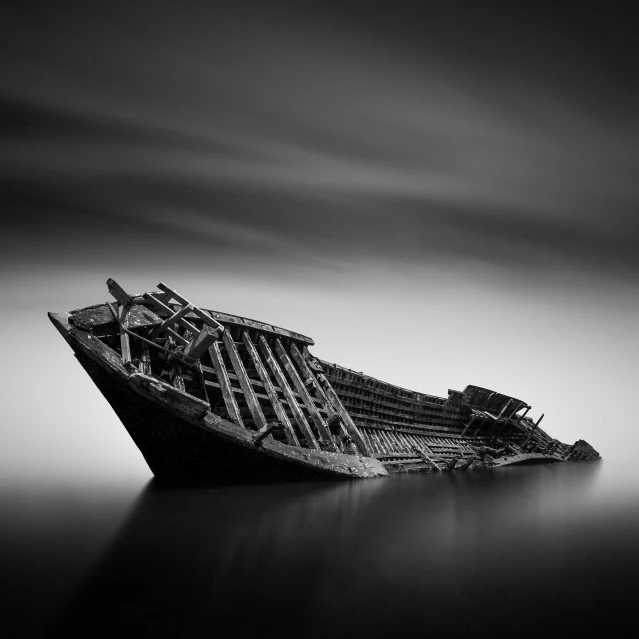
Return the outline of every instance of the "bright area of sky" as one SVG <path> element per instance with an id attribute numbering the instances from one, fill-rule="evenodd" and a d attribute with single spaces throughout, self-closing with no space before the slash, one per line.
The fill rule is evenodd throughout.
<path id="1" fill-rule="evenodd" d="M 317 356 L 411 389 L 441 395 L 473 383 L 527 400 L 547 431 L 567 443 L 583 437 L 613 463 L 634 459 L 637 441 L 633 402 L 639 356 L 637 274 L 638 131 L 634 97 L 601 45 L 585 50 L 578 39 L 559 37 L 544 26 L 512 16 L 490 22 L 490 33 L 470 15 L 462 25 L 444 12 L 415 32 L 409 15 L 402 21 L 327 11 L 293 12 L 181 10 L 164 3 L 147 12 L 128 2 L 126 9 L 64 13 L 60 4 L 50 16 L 12 12 L 5 44 L 9 67 L 1 98 L 11 119 L 0 153 L 0 173 L 8 195 L 2 240 L 3 331 L 1 479 L 150 476 L 147 466 L 116 417 L 46 317 L 46 312 L 68 310 L 107 300 L 105 281 L 111 276 L 130 292 L 150 291 L 162 280 L 197 304 L 270 322 L 312 336 Z M 605 33 L 623 50 L 625 32 L 615 23 Z"/>

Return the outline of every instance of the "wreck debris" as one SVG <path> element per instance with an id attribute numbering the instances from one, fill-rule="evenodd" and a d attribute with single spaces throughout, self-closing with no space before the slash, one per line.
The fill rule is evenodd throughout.
<path id="1" fill-rule="evenodd" d="M 129 294 L 111 278 L 106 282 L 113 301 L 50 317 L 136 441 L 154 473 L 169 477 L 195 477 L 212 481 L 229 476 L 300 476 L 306 472 L 341 477 L 373 477 L 409 470 L 437 472 L 537 461 L 573 461 L 599 458 L 599 453 L 582 439 L 569 447 L 540 429 L 543 413 L 535 422 L 527 416 L 532 407 L 521 400 L 476 386 L 467 386 L 463 391 L 449 390 L 446 398 L 410 391 L 314 357 L 308 350 L 314 341 L 298 333 L 234 315 L 202 309 L 161 282 L 157 290 L 139 295 Z"/>

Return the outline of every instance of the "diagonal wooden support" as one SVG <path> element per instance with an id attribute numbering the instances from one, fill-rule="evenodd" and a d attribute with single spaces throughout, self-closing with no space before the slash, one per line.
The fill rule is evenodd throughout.
<path id="1" fill-rule="evenodd" d="M 324 440 L 328 442 L 329 447 L 335 452 L 340 452 L 337 447 L 325 422 L 320 415 L 314 402 L 310 396 L 296 369 L 283 346 L 279 337 L 275 342 L 275 348 L 281 362 L 287 372 L 297 391 L 301 396 L 304 403 L 309 412 L 318 432 Z"/>
<path id="2" fill-rule="evenodd" d="M 321 384 L 326 395 L 341 418 L 349 435 L 355 443 L 361 454 L 368 456 L 372 455 L 371 450 L 362 437 L 357 427 L 335 391 L 329 381 L 323 373 L 317 373 L 316 377 Z"/>
<path id="3" fill-rule="evenodd" d="M 250 411 L 258 430 L 267 427 L 267 422 L 264 415 L 249 378 L 234 342 L 229 332 L 225 331 L 223 334 L 223 342 L 241 386 Z"/>
<path id="4" fill-rule="evenodd" d="M 153 338 L 158 336 L 176 323 L 192 311 L 192 306 L 188 305 L 173 313 L 167 318 L 152 332 L 151 337 Z M 197 329 L 189 323 L 188 324 L 187 329 L 197 334 Z"/>
<path id="5" fill-rule="evenodd" d="M 273 373 L 292 411 L 294 418 L 308 445 L 312 449 L 319 450 L 319 446 L 306 419 L 301 410 L 284 374 L 263 335 L 260 335 L 259 340 L 260 349 L 269 367 Z"/>
<path id="6" fill-rule="evenodd" d="M 247 331 L 244 331 L 242 338 L 243 342 L 247 349 L 271 403 L 280 423 L 284 426 L 287 442 L 291 445 L 296 446 L 300 445 L 292 425 L 267 372 L 252 341 Z"/>
<path id="7" fill-rule="evenodd" d="M 520 445 L 522 447 L 528 443 L 534 432 L 538 427 L 544 416 L 544 414 L 543 413 L 536 423 L 532 426 L 525 439 Z"/>
<path id="8" fill-rule="evenodd" d="M 340 429 L 343 435 L 349 435 L 348 431 L 343 421 L 339 415 L 336 409 L 330 401 L 318 381 L 314 372 L 311 370 L 302 354 L 293 342 L 290 351 L 293 358 L 304 378 L 304 385 L 309 389 L 315 390 L 316 395 L 329 418 L 336 415 L 339 417 Z M 327 428 L 330 434 L 330 428 Z"/>
<path id="9" fill-rule="evenodd" d="M 475 419 L 475 415 L 472 415 L 471 419 L 465 427 L 462 433 L 461 434 L 462 437 L 465 436 L 468 430 L 474 421 Z"/>
<path id="10" fill-rule="evenodd" d="M 244 426 L 240 413 L 238 405 L 233 392 L 225 365 L 220 350 L 219 342 L 215 342 L 209 347 L 208 351 L 211 358 L 222 394 L 226 409 L 231 419 L 240 426 Z"/>

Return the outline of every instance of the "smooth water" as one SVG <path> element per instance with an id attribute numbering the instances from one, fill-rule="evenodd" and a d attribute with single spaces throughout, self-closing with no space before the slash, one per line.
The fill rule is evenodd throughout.
<path id="1" fill-rule="evenodd" d="M 98 490 L 78 486 L 33 490 L 5 488 L 2 497 L 1 561 L 11 636 L 114 636 L 125 632 L 148 637 L 255 636 L 259 633 L 305 637 L 377 637 L 438 634 L 458 636 L 488 632 L 533 636 L 551 629 L 608 631 L 623 617 L 629 618 L 638 591 L 634 584 L 639 566 L 639 502 L 632 477 L 620 477 L 605 461 L 513 467 L 427 475 L 405 474 L 377 480 L 261 485 L 236 485 L 206 489 L 165 487 L 152 480 L 147 485 Z"/>

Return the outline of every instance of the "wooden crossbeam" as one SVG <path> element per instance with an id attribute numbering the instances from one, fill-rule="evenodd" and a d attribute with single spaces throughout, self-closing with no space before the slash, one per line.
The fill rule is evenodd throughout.
<path id="1" fill-rule="evenodd" d="M 285 433 L 287 441 L 290 445 L 298 446 L 300 445 L 288 416 L 279 398 L 271 380 L 247 331 L 243 332 L 242 340 L 248 351 L 252 361 L 263 384 L 265 390 L 267 394 L 280 423 L 284 426 Z"/>
<path id="2" fill-rule="evenodd" d="M 319 446 L 306 419 L 301 411 L 299 406 L 284 374 L 263 335 L 260 335 L 259 340 L 260 349 L 269 367 L 273 373 L 288 402 L 293 414 L 295 420 L 310 448 L 319 450 Z"/>
<path id="3" fill-rule="evenodd" d="M 193 308 L 190 304 L 183 307 L 164 320 L 151 334 L 152 338 L 157 336 L 180 321 L 183 317 L 191 312 Z M 186 322 L 186 328 L 194 333 L 198 332 L 196 328 L 188 322 Z"/>
<path id="4" fill-rule="evenodd" d="M 225 405 L 230 418 L 240 426 L 244 426 L 240 413 L 238 405 L 233 392 L 225 365 L 220 351 L 219 342 L 214 342 L 208 349 L 216 374 Z"/>
<path id="5" fill-rule="evenodd" d="M 223 329 L 223 326 L 203 310 L 192 304 L 189 301 L 174 290 L 170 288 L 161 281 L 157 286 L 165 293 L 166 297 L 165 305 L 170 299 L 174 299 L 184 306 L 189 305 L 192 307 L 191 312 L 196 315 L 212 328 Z"/>
<path id="6" fill-rule="evenodd" d="M 329 447 L 336 452 L 340 452 L 324 420 L 320 415 L 314 402 L 310 396 L 304 383 L 301 379 L 294 365 L 283 346 L 279 338 L 275 340 L 275 348 L 280 360 L 305 404 L 316 427 L 318 432 L 328 443 Z"/>
<path id="7" fill-rule="evenodd" d="M 250 411 L 258 430 L 267 427 L 267 422 L 246 371 L 233 340 L 229 332 L 225 331 L 223 334 L 223 342 L 241 386 Z"/>

